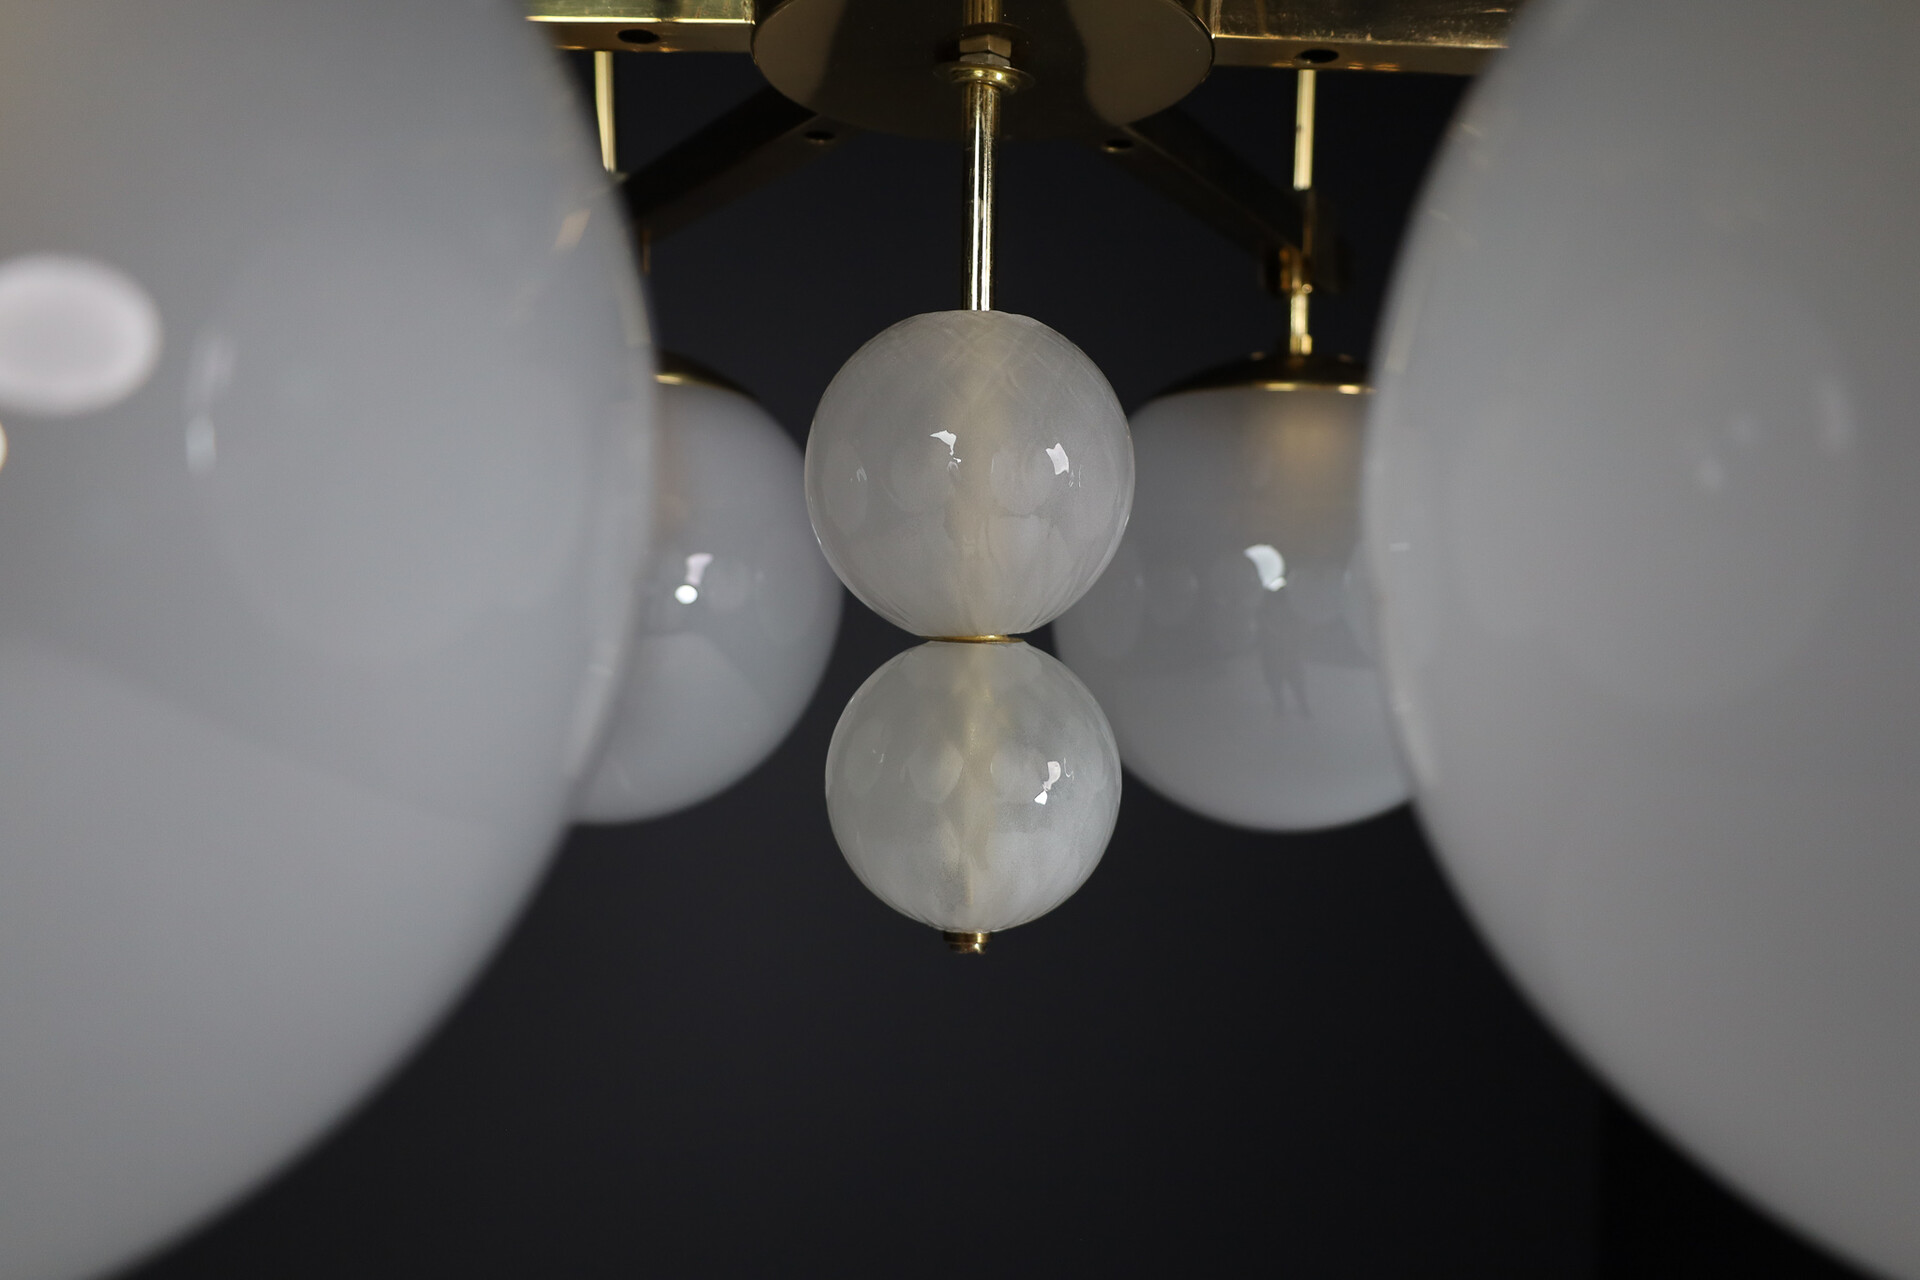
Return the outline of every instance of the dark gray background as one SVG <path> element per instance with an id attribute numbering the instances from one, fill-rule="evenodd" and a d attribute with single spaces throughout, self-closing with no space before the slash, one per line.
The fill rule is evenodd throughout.
<path id="1" fill-rule="evenodd" d="M 912 641 L 849 601 L 830 672 L 801 725 L 770 761 L 722 797 L 662 822 L 574 832 L 510 942 L 450 1021 L 362 1112 L 265 1191 L 140 1274 L 148 1280 L 206 1277 L 1017 1276 L 1148 1273 L 1340 1276 L 1844 1275 L 1719 1191 L 1605 1095 L 1522 1004 L 1466 924 L 1407 810 L 1333 833 L 1291 838 L 1234 831 L 1179 810 L 1130 779 L 1114 843 L 1088 887 L 1052 915 L 965 959 L 864 892 L 835 851 L 821 801 L 821 762 L 838 710 L 870 670 Z M 754 389 L 798 440 L 829 377 L 864 340 L 904 315 L 960 305 L 963 162 L 956 148 L 868 135 L 657 247 L 650 289 L 661 341 Z M 1084 346 L 1131 409 L 1167 383 L 1267 344 L 1284 320 L 1240 253 L 1086 148 L 1036 142 L 1006 152 L 998 305 L 1039 317 Z M 1349 73 L 1322 76 L 1320 175 L 1355 249 L 1353 289 L 1315 309 L 1322 348 L 1366 357 L 1393 251 L 1425 168 L 1463 84 L 1448 79 Z M 760 86 L 743 57 L 620 57 L 622 164 L 631 169 Z M 1220 71 L 1186 105 L 1279 182 L 1289 171 L 1293 76 L 1284 72 Z"/>

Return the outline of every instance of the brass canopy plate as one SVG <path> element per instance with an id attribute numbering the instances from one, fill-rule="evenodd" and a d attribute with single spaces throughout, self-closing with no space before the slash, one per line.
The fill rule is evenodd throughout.
<path id="1" fill-rule="evenodd" d="M 962 0 L 786 0 L 759 18 L 753 42 L 753 58 L 770 83 L 784 95 L 824 115 L 875 131 L 923 137 L 961 138 L 966 130 L 963 90 L 942 69 L 956 57 L 955 38 L 967 17 Z M 1018 92 L 1002 95 L 1001 135 L 1022 138 L 1085 134 L 1145 117 L 1176 103 L 1203 80 L 1213 64 L 1210 32 L 1180 0 L 1001 0 L 998 22 L 1016 31 L 1013 65 L 1032 78 Z"/>

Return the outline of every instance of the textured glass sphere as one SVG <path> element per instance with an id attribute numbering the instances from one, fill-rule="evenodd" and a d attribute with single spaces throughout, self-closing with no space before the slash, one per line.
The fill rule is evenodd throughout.
<path id="1" fill-rule="evenodd" d="M 1257 384 L 1187 391 L 1151 401 L 1131 424 L 1140 469 L 1131 521 L 1115 559 L 1092 590 L 1054 625 L 1059 654 L 1090 687 L 1111 719 L 1127 767 L 1169 798 L 1207 816 L 1250 827 L 1277 830 L 1320 828 L 1370 816 L 1405 800 L 1408 795 L 1371 646 L 1368 591 L 1357 545 L 1361 421 L 1367 397 L 1326 386 L 1275 387 Z"/>
<path id="2" fill-rule="evenodd" d="M 814 528 L 831 565 L 857 597 L 894 624 L 923 637 L 1017 634 L 1034 630 L 1057 616 L 1085 592 L 1111 557 L 1126 523 L 1135 473 L 1124 415 L 1100 370 L 1068 340 L 1034 319 L 1001 312 L 951 311 L 919 315 L 895 324 L 863 346 L 838 373 L 819 402 L 806 453 L 806 496 Z"/>
<path id="3" fill-rule="evenodd" d="M 1779 0 L 1615 0 L 1532 5 L 1455 128 L 1398 271 L 1364 486 L 1385 666 L 1423 818 L 1466 902 L 1531 996 L 1628 1098 L 1726 1179 L 1804 1230 L 1886 1275 L 1920 1277 L 1920 799 L 1920 364 L 1920 266 L 1912 212 L 1920 203 L 1920 6 L 1894 0 L 1821 7 L 1817 39 L 1807 39 L 1804 6 Z"/>
<path id="4" fill-rule="evenodd" d="M 898 911 L 935 928 L 960 932 L 994 932 L 1025 923 L 1056 907 L 1078 888 L 1098 864 L 1114 826 L 1121 789 L 1120 764 L 1110 729 L 1092 695 L 1061 663 L 1027 644 L 930 642 L 896 656 L 872 675 L 850 700 L 837 726 L 827 755 L 826 794 L 833 831 L 850 866 L 869 889 Z"/>
<path id="5" fill-rule="evenodd" d="M 652 817 L 696 803 L 730 786 L 765 758 L 792 728 L 819 683 L 837 632 L 842 594 L 809 529 L 801 487 L 801 452 L 771 418 L 745 394 L 675 376 L 660 387 L 655 456 L 655 515 L 651 560 L 639 583 L 633 634 L 621 694 L 603 746 L 574 809 L 579 821 L 622 822 Z"/>
<path id="6" fill-rule="evenodd" d="M 0 1276 L 68 1280 L 117 1270 L 231 1202 L 309 1145 L 391 1072 L 462 991 L 536 883 L 610 702 L 647 523 L 650 397 L 646 326 L 620 221 L 561 72 L 512 11 L 445 0 L 281 6 L 242 0 L 5 4 L 0 60 L 0 413 L 9 446 L 0 476 Z"/>

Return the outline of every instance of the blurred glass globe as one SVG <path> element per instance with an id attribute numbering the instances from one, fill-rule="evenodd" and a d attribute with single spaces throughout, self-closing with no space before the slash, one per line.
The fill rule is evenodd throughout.
<path id="1" fill-rule="evenodd" d="M 1156 789 L 1188 808 L 1222 821 L 1268 830 L 1312 829 L 1366 818 L 1404 801 L 1408 793 L 1373 656 L 1367 590 L 1357 551 L 1358 485 L 1365 393 L 1362 370 L 1343 363 L 1282 358 L 1234 366 L 1151 402 L 1135 414 L 1132 427 L 1140 471 L 1130 523 L 1114 562 L 1083 600 L 1059 619 L 1054 632 L 1061 656 L 1096 694 L 1111 719 L 1125 764 Z"/>
<path id="2" fill-rule="evenodd" d="M 1520 983 L 1597 1068 L 1658 1125 L 1758 1202 L 1882 1275 L 1920 1276 L 1920 942 L 1914 780 L 1920 773 L 1920 390 L 1914 358 L 1920 299 L 1912 210 L 1920 196 L 1920 7 L 1894 0 L 1824 7 L 1812 41 L 1785 0 L 1551 1 L 1529 8 L 1454 128 L 1400 262 L 1382 344 L 1388 355 L 1370 425 L 1365 539 L 1380 589 L 1382 654 L 1421 813 L 1456 888 Z"/>
<path id="3" fill-rule="evenodd" d="M 8 5 L 1 49 L 0 414 L 13 449 L 0 478 L 0 1113 L 0 1274 L 58 1280 L 115 1273 L 230 1203 L 316 1141 L 435 1027 L 535 887 L 608 707 L 650 511 L 650 342 L 620 219 L 559 70 L 512 12 L 440 0 L 385 7 L 313 4 L 299 13 L 243 0 Z"/>
<path id="4" fill-rule="evenodd" d="M 837 633 L 841 590 L 812 537 L 801 492 L 801 452 L 766 412 L 745 393 L 685 360 L 663 355 L 657 423 L 654 552 L 637 591 L 633 637 L 619 699 L 603 746 L 575 805 L 578 821 L 633 822 L 692 805 L 725 789 L 749 772 L 785 738 L 817 688 Z"/>
<path id="5" fill-rule="evenodd" d="M 1060 662 L 1023 643 L 935 643 L 908 650 L 881 667 L 855 692 L 836 727 L 827 759 L 826 790 L 832 829 L 850 866 L 869 889 L 901 913 L 949 932 L 993 932 L 1025 923 L 1056 907 L 1082 884 L 1100 860 L 1116 819 L 1122 779 L 1112 734 L 1092 694 Z"/>
<path id="6" fill-rule="evenodd" d="M 1028 317 L 993 311 L 948 311 L 914 316 L 890 327 L 861 348 L 837 374 L 820 401 L 806 451 L 806 496 L 813 524 L 830 564 L 859 599 L 901 628 L 925 637 L 1028 633 L 1059 615 L 1091 585 L 1116 549 L 1132 498 L 1133 460 L 1124 415 L 1100 370 L 1066 338 Z"/>

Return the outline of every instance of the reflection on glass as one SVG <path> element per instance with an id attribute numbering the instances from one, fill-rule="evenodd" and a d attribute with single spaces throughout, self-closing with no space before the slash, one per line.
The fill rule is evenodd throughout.
<path id="1" fill-rule="evenodd" d="M 144 385 L 158 360 L 161 342 L 160 319 L 154 303 L 140 284 L 120 270 L 92 259 L 60 254 L 28 254 L 0 262 L 0 406 L 43 416 L 73 416 L 107 409 Z"/>
<path id="2" fill-rule="evenodd" d="M 692 604 L 698 599 L 699 593 L 698 588 L 705 571 L 715 557 L 710 553 L 693 553 L 686 558 L 686 574 L 684 582 L 675 588 L 674 595 L 681 604 Z"/>
<path id="3" fill-rule="evenodd" d="M 568 253 L 579 245 L 587 228 L 591 214 L 591 209 L 583 207 L 569 212 L 563 220 L 556 238 L 554 249 L 556 253 Z"/>
<path id="4" fill-rule="evenodd" d="M 1243 553 L 1252 563 L 1261 584 L 1267 591 L 1277 591 L 1286 584 L 1284 558 L 1275 548 L 1267 544 L 1256 544 L 1246 548 Z"/>
<path id="5" fill-rule="evenodd" d="M 1042 805 L 1047 804 L 1049 795 L 1054 785 L 1060 781 L 1063 775 L 1061 763 L 1057 761 L 1047 761 L 1048 776 L 1043 785 L 1041 793 L 1035 796 L 1034 803 Z"/>
<path id="6" fill-rule="evenodd" d="M 957 436 L 954 432 L 947 430 L 941 430 L 931 433 L 931 437 L 940 441 L 948 447 L 950 456 L 949 469 L 956 469 L 961 461 L 954 452 L 957 441 Z"/>

